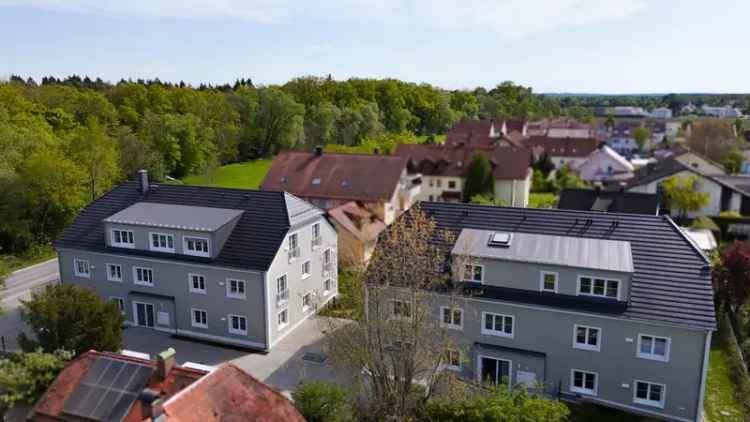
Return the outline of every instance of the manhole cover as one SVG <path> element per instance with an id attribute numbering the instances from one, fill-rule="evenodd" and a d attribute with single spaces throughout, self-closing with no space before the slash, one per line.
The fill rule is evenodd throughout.
<path id="1" fill-rule="evenodd" d="M 327 356 L 323 354 L 319 353 L 306 352 L 302 357 L 302 360 L 307 361 L 318 363 L 323 363 L 327 360 Z"/>

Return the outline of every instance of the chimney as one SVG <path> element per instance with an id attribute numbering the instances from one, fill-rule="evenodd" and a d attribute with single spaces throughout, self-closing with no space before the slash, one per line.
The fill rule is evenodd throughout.
<path id="1" fill-rule="evenodd" d="M 161 380 L 165 380 L 171 371 L 175 364 L 175 359 L 176 351 L 171 347 L 166 350 L 162 352 L 157 355 L 157 369 L 158 375 Z"/>
<path id="2" fill-rule="evenodd" d="M 141 416 L 143 420 L 157 420 L 163 413 L 163 404 L 159 392 L 152 389 L 146 388 L 140 393 L 139 399 L 141 402 L 142 410 L 142 414 Z"/>
<path id="3" fill-rule="evenodd" d="M 146 194 L 149 188 L 148 170 L 142 169 L 138 171 L 138 177 L 140 189 L 142 194 Z"/>
<path id="4" fill-rule="evenodd" d="M 319 156 L 321 156 L 323 152 L 323 147 L 322 145 L 318 145 L 314 147 L 314 155 Z"/>

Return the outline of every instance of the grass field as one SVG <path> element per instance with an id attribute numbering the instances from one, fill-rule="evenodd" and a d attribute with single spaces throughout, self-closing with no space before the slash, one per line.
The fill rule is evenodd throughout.
<path id="1" fill-rule="evenodd" d="M 726 352 L 723 348 L 726 342 L 720 337 L 726 333 L 721 330 L 715 332 L 712 340 L 705 400 L 705 413 L 707 418 L 707 422 L 717 422 L 721 421 L 732 422 L 743 422 L 741 407 L 736 398 L 735 387 L 727 362 Z"/>
<path id="2" fill-rule="evenodd" d="M 446 134 L 442 134 L 440 135 L 435 135 L 435 141 L 440 144 L 444 142 L 446 138 Z M 418 135 L 417 138 L 418 143 L 422 143 L 426 142 L 429 136 L 427 135 Z"/>
<path id="3" fill-rule="evenodd" d="M 559 199 L 559 197 L 553 193 L 548 193 L 530 193 L 529 200 L 528 208 L 551 208 L 555 207 Z"/>
<path id="4" fill-rule="evenodd" d="M 48 245 L 36 249 L 34 252 L 24 256 L 0 254 L 0 280 L 12 272 L 47 260 L 53 258 L 56 254 L 53 248 Z"/>
<path id="5" fill-rule="evenodd" d="M 186 177 L 181 181 L 186 184 L 192 185 L 213 186 L 218 187 L 235 188 L 258 189 L 270 167 L 272 162 L 271 158 L 242 163 L 229 164 L 218 168 L 208 175 L 195 175 Z"/>

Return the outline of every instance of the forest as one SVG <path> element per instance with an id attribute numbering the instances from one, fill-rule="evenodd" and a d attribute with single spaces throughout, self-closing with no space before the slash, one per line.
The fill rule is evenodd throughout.
<path id="1" fill-rule="evenodd" d="M 202 174 L 224 164 L 271 157 L 281 150 L 326 145 L 329 150 L 342 150 L 383 138 L 400 139 L 443 134 L 459 119 L 534 119 L 563 116 L 586 118 L 591 116 L 590 106 L 596 105 L 590 97 L 538 95 L 529 88 L 506 81 L 491 89 L 449 91 L 427 84 L 415 84 L 392 79 L 351 79 L 340 82 L 329 77 L 299 77 L 281 85 L 257 86 L 249 79 L 238 79 L 234 84 L 194 86 L 150 80 L 123 80 L 113 83 L 73 75 L 65 78 L 45 77 L 40 81 L 14 75 L 0 86 L 0 253 L 22 254 L 40 245 L 48 245 L 82 208 L 121 180 L 132 178 L 137 170 L 145 167 L 156 180 Z M 647 97 L 661 105 L 670 100 L 666 97 Z"/>

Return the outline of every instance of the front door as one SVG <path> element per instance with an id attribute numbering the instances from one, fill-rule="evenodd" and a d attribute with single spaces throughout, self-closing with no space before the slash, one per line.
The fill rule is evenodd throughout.
<path id="1" fill-rule="evenodd" d="M 497 385 L 501 383 L 510 383 L 510 370 L 511 362 L 507 360 L 487 357 L 482 356 L 480 359 L 480 370 L 481 382 L 488 384 Z"/>
<path id="2" fill-rule="evenodd" d="M 154 305 L 149 303 L 138 302 L 134 302 L 134 308 L 135 322 L 137 326 L 154 327 L 155 312 L 154 311 Z"/>

